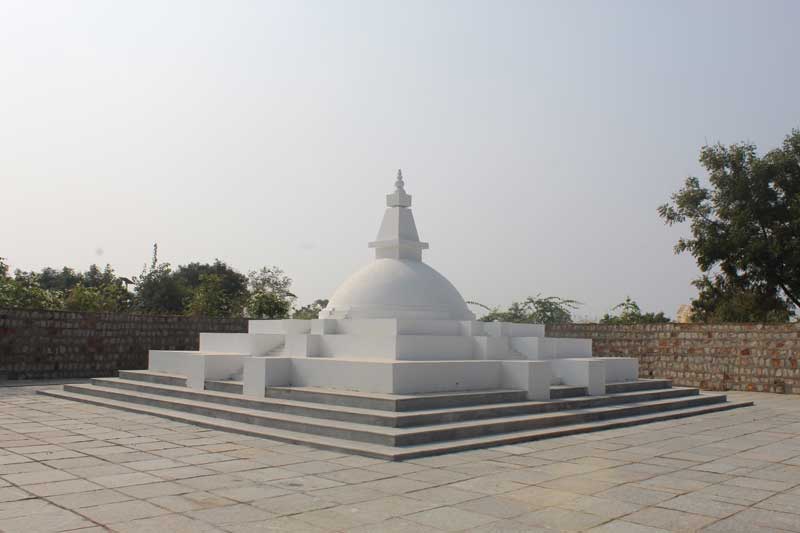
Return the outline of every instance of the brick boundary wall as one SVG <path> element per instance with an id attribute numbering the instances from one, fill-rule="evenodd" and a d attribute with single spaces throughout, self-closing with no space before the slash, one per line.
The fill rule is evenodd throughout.
<path id="1" fill-rule="evenodd" d="M 0 309 L 0 379 L 40 379 L 114 376 L 121 369 L 146 369 L 148 349 L 198 350 L 199 332 L 247 332 L 247 319 L 215 319 L 174 316 L 144 315 L 115 313 L 86 313 L 55 311 Z"/>
<path id="2" fill-rule="evenodd" d="M 722 324 L 718 325 L 686 324 L 635 325 L 629 326 L 591 324 L 558 324 L 546 326 L 547 336 L 589 338 L 593 339 L 593 353 L 597 356 L 621 356 L 638 357 L 640 365 L 640 377 L 646 378 L 655 377 L 672 379 L 675 385 L 698 387 L 709 390 L 737 390 L 800 394 L 800 370 L 797 365 L 800 351 L 800 324 Z"/>

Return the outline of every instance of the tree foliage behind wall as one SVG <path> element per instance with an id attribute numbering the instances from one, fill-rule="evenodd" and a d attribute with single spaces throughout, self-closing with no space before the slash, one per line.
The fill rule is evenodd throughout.
<path id="1" fill-rule="evenodd" d="M 669 323 L 670 319 L 661 312 L 656 313 L 650 312 L 643 313 L 637 303 L 628 296 L 624 301 L 617 305 L 612 309 L 612 313 L 606 313 L 599 323 L 604 324 L 624 325 Z"/>
<path id="2" fill-rule="evenodd" d="M 700 162 L 707 171 L 709 186 L 704 187 L 696 177 L 687 178 L 682 189 L 672 196 L 672 201 L 659 207 L 658 213 L 668 225 L 687 222 L 692 236 L 679 239 L 675 247 L 676 253 L 690 253 L 695 259 L 703 275 L 694 282 L 700 294 L 693 302 L 693 316 L 698 320 L 711 322 L 732 321 L 787 321 L 800 302 L 800 131 L 795 129 L 784 141 L 782 146 L 760 157 L 753 143 L 707 146 L 701 149 Z"/>
<path id="3" fill-rule="evenodd" d="M 491 309 L 484 305 L 477 302 L 466 302 L 481 307 L 489 312 L 479 319 L 486 322 L 501 322 L 547 324 L 564 323 L 572 323 L 572 312 L 580 305 L 579 301 L 552 296 L 543 297 L 539 293 L 534 297 L 529 297 L 521 302 L 514 302 L 505 310 L 497 308 Z"/>
<path id="4" fill-rule="evenodd" d="M 0 307 L 55 310 L 130 312 L 218 317 L 242 317 L 273 319 L 288 318 L 292 313 L 296 297 L 291 291 L 292 279 L 277 267 L 265 267 L 246 276 L 218 259 L 211 263 L 194 262 L 175 268 L 158 260 L 158 246 L 154 245 L 152 259 L 139 276 L 130 279 L 117 276 L 109 264 L 104 269 L 92 264 L 85 273 L 65 267 L 61 269 L 46 268 L 39 272 L 25 272 L 17 270 L 11 277 L 8 265 L 0 257 Z M 300 309 L 309 312 L 310 307 Z"/>

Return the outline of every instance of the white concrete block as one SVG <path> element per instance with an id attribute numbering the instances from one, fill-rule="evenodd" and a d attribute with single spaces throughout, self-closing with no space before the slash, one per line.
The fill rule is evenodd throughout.
<path id="1" fill-rule="evenodd" d="M 398 333 L 398 319 L 336 319 L 337 329 L 337 333 L 345 335 L 389 336 L 396 336 Z"/>
<path id="2" fill-rule="evenodd" d="M 248 320 L 248 333 L 255 334 L 285 334 L 285 328 L 284 330 L 283 320 Z"/>
<path id="3" fill-rule="evenodd" d="M 487 335 L 494 336 L 523 337 L 544 337 L 545 331 L 544 325 L 540 324 L 524 324 L 501 322 L 485 322 L 484 329 Z"/>
<path id="4" fill-rule="evenodd" d="M 325 387 L 390 394 L 409 394 L 469 390 L 495 389 L 501 387 L 501 361 L 382 361 L 350 360 L 327 358 L 296 358 L 291 360 L 291 385 L 297 386 Z"/>
<path id="5" fill-rule="evenodd" d="M 393 392 L 393 370 L 390 362 L 383 362 L 356 360 L 345 360 L 329 358 L 297 358 L 292 360 L 290 371 L 292 386 L 309 387 L 325 387 L 367 392 L 388 393 Z"/>
<path id="6" fill-rule="evenodd" d="M 301 334 L 286 334 L 285 355 L 293 357 L 319 357 L 321 354 L 321 335 Z"/>
<path id="7" fill-rule="evenodd" d="M 605 387 L 606 379 L 604 362 L 593 358 L 564 358 L 550 360 L 550 362 L 554 377 L 562 383 L 566 385 L 586 387 L 588 395 L 601 395 L 605 394 Z"/>
<path id="8" fill-rule="evenodd" d="M 599 360 L 604 362 L 607 383 L 615 383 L 633 381 L 638 380 L 639 372 L 639 362 L 637 358 L 619 357 L 595 357 L 594 360 Z"/>
<path id="9" fill-rule="evenodd" d="M 394 376 L 393 393 L 398 394 L 407 394 L 494 389 L 501 388 L 501 361 L 473 361 L 416 361 L 398 362 L 394 364 Z"/>
<path id="10" fill-rule="evenodd" d="M 280 334 L 261 334 L 239 333 L 200 333 L 200 351 L 216 352 L 237 353 L 255 356 L 262 356 L 284 343 L 284 335 Z"/>
<path id="11" fill-rule="evenodd" d="M 397 337 L 385 335 L 362 335 L 340 334 L 336 335 L 319 335 L 319 357 L 340 357 L 350 359 L 377 359 L 394 360 L 397 356 Z"/>
<path id="12" fill-rule="evenodd" d="M 265 397 L 266 381 L 266 357 L 246 357 L 243 361 L 243 395 L 252 397 L 261 398 Z"/>
<path id="13" fill-rule="evenodd" d="M 451 320 L 417 320 L 399 319 L 397 323 L 397 331 L 399 335 L 430 335 L 453 336 L 458 336 L 462 334 L 459 321 Z"/>
<path id="14" fill-rule="evenodd" d="M 401 335 L 396 338 L 396 359 L 401 360 L 468 360 L 474 358 L 474 348 L 472 339 L 461 336 L 417 335 Z"/>
<path id="15" fill-rule="evenodd" d="M 574 358 L 579 357 L 592 357 L 592 343 L 591 339 L 565 338 L 555 338 L 547 340 L 552 341 L 553 351 L 554 349 L 553 357 L 570 357 Z"/>
<path id="16" fill-rule="evenodd" d="M 289 386 L 291 383 L 291 358 L 277 357 L 248 357 L 244 358 L 243 394 L 247 396 L 263 398 L 267 387 L 284 386 Z"/>
<path id="17" fill-rule="evenodd" d="M 470 320 L 468 321 L 462 321 L 459 323 L 460 327 L 460 334 L 466 336 L 470 336 L 474 337 L 479 336 L 487 336 L 484 326 L 486 323 L 480 321 Z"/>
<path id="18" fill-rule="evenodd" d="M 524 361 L 502 361 L 502 387 L 521 390 L 526 390 L 528 399 L 536 401 L 546 401 L 550 399 L 550 388 L 552 376 L 551 366 L 548 361 L 538 361 L 528 360 Z"/>
<path id="19" fill-rule="evenodd" d="M 539 337 L 510 337 L 509 341 L 511 348 L 525 356 L 526 358 L 534 360 L 545 359 L 541 355 L 541 346 L 543 339 Z"/>
<path id="20" fill-rule="evenodd" d="M 311 328 L 310 330 L 311 334 L 321 335 L 326 334 L 334 334 L 338 333 L 337 324 L 338 321 L 334 319 L 315 319 L 311 321 Z"/>
<path id="21" fill-rule="evenodd" d="M 188 351 L 150 350 L 148 356 L 148 369 L 156 372 L 160 372 L 182 376 L 186 378 L 188 387 L 199 390 L 204 390 L 205 386 L 205 358 L 200 352 Z"/>
<path id="22" fill-rule="evenodd" d="M 289 334 L 305 334 L 310 333 L 311 324 L 311 320 L 289 319 L 285 319 L 281 321 L 284 329 L 284 333 Z"/>
<path id="23" fill-rule="evenodd" d="M 291 383 L 291 372 L 293 361 L 300 360 L 286 357 L 270 357 L 265 360 L 266 368 L 266 387 L 277 386 L 289 386 Z"/>
<path id="24" fill-rule="evenodd" d="M 205 380 L 236 380 L 241 379 L 243 371 L 243 360 L 246 356 L 239 354 L 224 354 L 206 353 L 203 355 L 205 362 Z"/>
<path id="25" fill-rule="evenodd" d="M 474 349 L 474 357 L 477 359 L 511 359 L 511 355 L 509 341 L 510 337 L 499 337 L 477 336 L 472 338 Z"/>

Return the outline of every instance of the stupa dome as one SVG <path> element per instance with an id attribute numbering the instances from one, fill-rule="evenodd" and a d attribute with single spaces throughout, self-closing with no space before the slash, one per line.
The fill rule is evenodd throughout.
<path id="1" fill-rule="evenodd" d="M 429 247 L 427 243 L 420 242 L 411 209 L 411 196 L 405 193 L 402 174 L 399 170 L 394 192 L 386 196 L 387 208 L 376 240 L 368 245 L 375 249 L 376 259 L 353 274 L 334 292 L 327 306 L 320 314 L 320 318 L 384 318 L 470 320 L 474 319 L 463 298 L 455 287 L 443 275 L 421 261 L 421 251 Z"/>
<path id="2" fill-rule="evenodd" d="M 388 258 L 377 259 L 351 275 L 333 294 L 326 309 L 332 318 L 394 318 L 466 320 L 474 318 L 459 292 L 443 275 L 424 263 L 418 261 Z"/>

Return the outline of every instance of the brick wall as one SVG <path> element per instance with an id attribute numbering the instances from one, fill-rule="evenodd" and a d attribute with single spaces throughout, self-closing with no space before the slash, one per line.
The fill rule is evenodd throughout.
<path id="1" fill-rule="evenodd" d="M 143 369 L 147 367 L 147 349 L 198 349 L 199 332 L 246 332 L 248 322 L 244 319 L 210 319 L 186 317 L 104 313 L 79 313 L 58 311 L 0 310 L 0 379 L 34 379 L 111 376 L 121 369 Z"/>
<path id="2" fill-rule="evenodd" d="M 710 390 L 742 390 L 800 394 L 800 370 L 797 365 L 800 351 L 800 324 L 765 325 L 761 324 L 729 324 L 721 325 L 675 324 L 620 326 L 592 324 L 560 324 L 547 326 L 547 336 L 589 338 L 593 339 L 593 353 L 597 356 L 629 356 L 639 358 L 641 377 L 659 377 L 672 379 L 675 385 L 695 386 Z"/>

